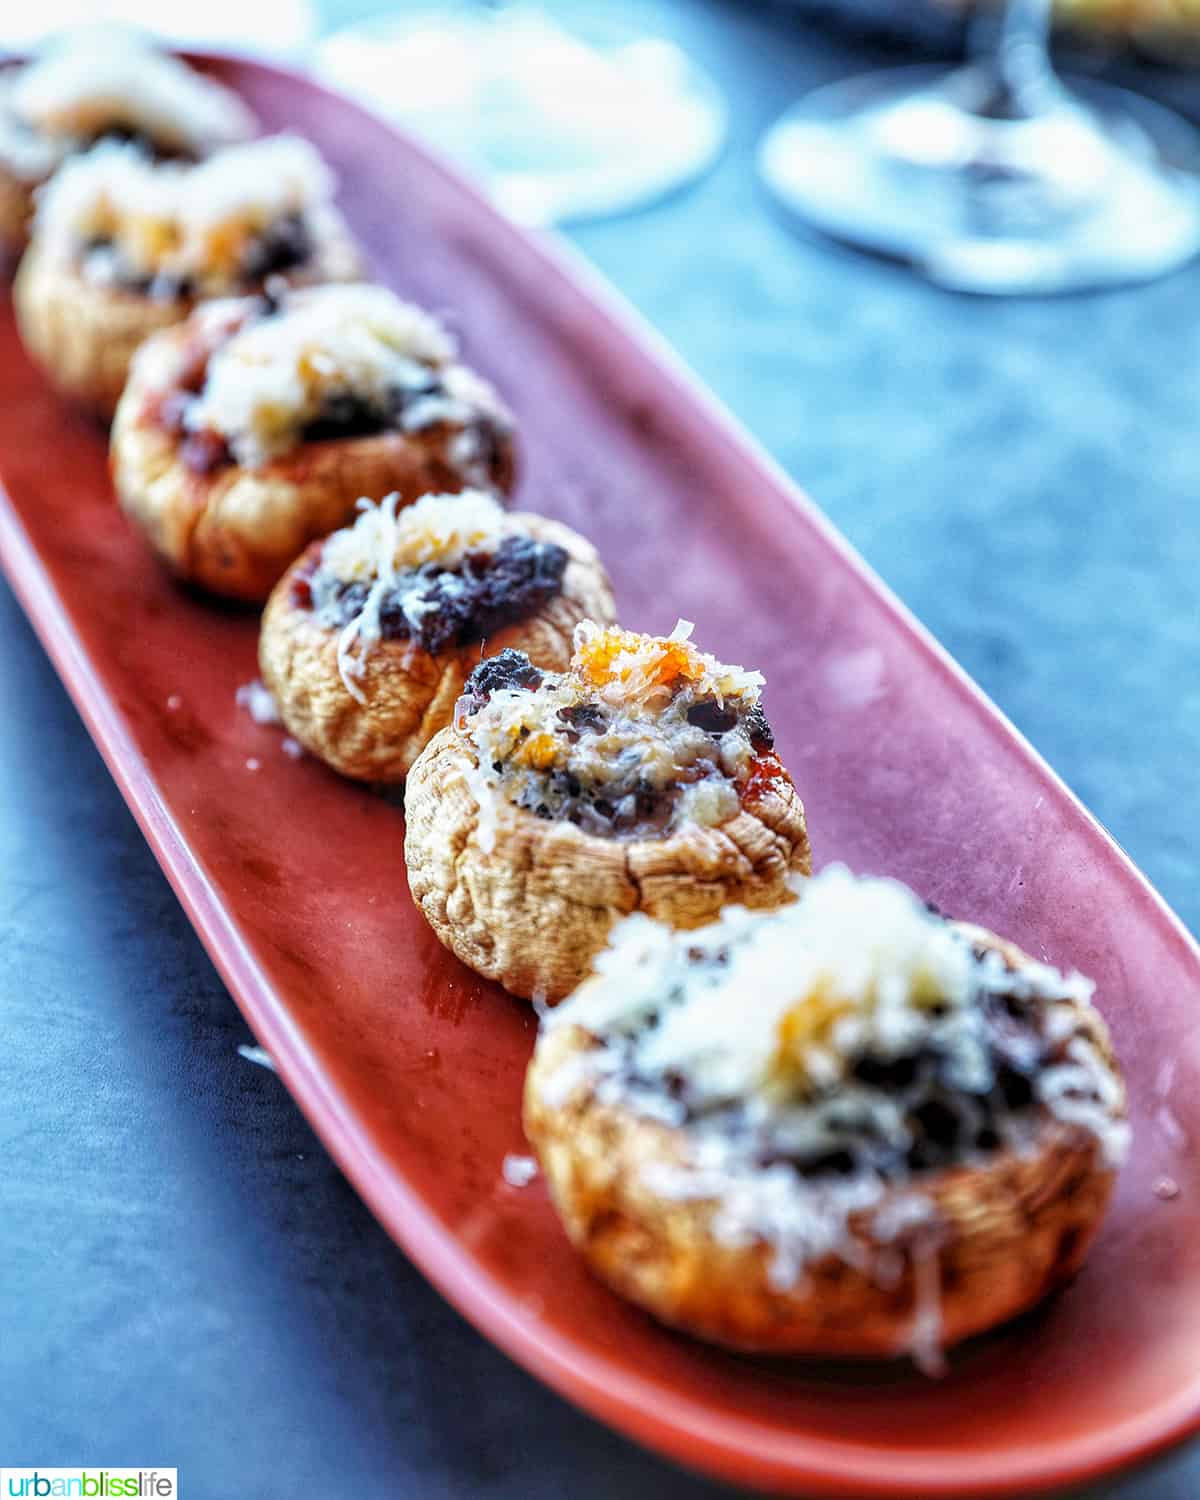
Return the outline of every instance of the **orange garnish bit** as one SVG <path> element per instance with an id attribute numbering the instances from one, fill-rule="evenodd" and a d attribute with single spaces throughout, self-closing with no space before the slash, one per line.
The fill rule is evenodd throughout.
<path id="1" fill-rule="evenodd" d="M 600 687 L 628 676 L 628 670 L 615 671 L 614 664 L 622 655 L 647 656 L 647 677 L 651 685 L 671 686 L 681 679 L 688 681 L 697 681 L 704 675 L 704 665 L 698 652 L 686 641 L 649 636 L 615 627 L 607 628 L 579 649 L 577 659 L 580 675 L 593 686 Z"/>
<path id="2" fill-rule="evenodd" d="M 802 1084 L 807 1082 L 806 1053 L 810 1047 L 828 1045 L 836 1021 L 854 1010 L 852 1002 L 831 992 L 825 984 L 821 983 L 786 1012 L 778 1026 L 776 1047 L 770 1071 L 779 1080 Z"/>
<path id="3" fill-rule="evenodd" d="M 237 264 L 247 235 L 246 227 L 235 221 L 229 221 L 214 228 L 209 234 L 206 246 L 206 255 L 209 265 L 216 270 L 224 270 Z"/>
<path id="4" fill-rule="evenodd" d="M 558 746 L 554 736 L 546 732 L 540 732 L 531 736 L 520 747 L 517 758 L 523 761 L 531 768 L 541 770 L 550 768 L 557 758 Z"/>

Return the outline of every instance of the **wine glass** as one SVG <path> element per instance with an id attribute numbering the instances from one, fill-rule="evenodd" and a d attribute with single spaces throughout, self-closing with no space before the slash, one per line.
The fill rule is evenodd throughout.
<path id="1" fill-rule="evenodd" d="M 1153 278 L 1174 269 L 1200 250 L 1200 134 L 1175 113 L 1123 89 L 1090 81 L 1062 84 L 1048 58 L 1052 0 L 1009 0 L 985 48 L 963 69 L 904 67 L 825 86 L 801 100 L 770 129 L 760 146 L 759 170 L 782 204 L 839 241 L 901 259 L 940 284 L 962 291 L 997 294 L 1064 292 Z"/>
<path id="2" fill-rule="evenodd" d="M 611 6 L 572 11 L 572 28 L 566 30 L 543 5 L 459 0 L 457 4 L 403 10 L 355 24 L 326 38 L 316 49 L 316 66 L 329 80 L 430 139 L 481 177 L 504 210 L 522 223 L 539 225 L 618 213 L 658 197 L 703 172 L 715 158 L 725 137 L 726 111 L 715 85 L 673 42 L 629 32 Z"/>

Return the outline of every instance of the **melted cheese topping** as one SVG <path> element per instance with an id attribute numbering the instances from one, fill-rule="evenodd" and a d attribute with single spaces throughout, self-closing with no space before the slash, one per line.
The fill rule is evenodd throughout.
<path id="1" fill-rule="evenodd" d="M 1088 1004 L 1094 987 L 1083 977 L 1030 961 L 1011 974 L 997 952 L 978 959 L 959 929 L 927 911 L 907 888 L 895 881 L 855 877 L 836 864 L 798 887 L 799 902 L 767 915 L 731 908 L 713 926 L 682 936 L 639 914 L 620 924 L 595 965 L 600 978 L 585 985 L 549 1018 L 548 1025 L 577 1024 L 598 1035 L 638 1033 L 652 1013 L 658 1018 L 639 1043 L 639 1070 L 654 1076 L 674 1072 L 686 1075 L 692 1095 L 703 1106 L 755 1095 L 791 1103 L 840 1081 L 848 1057 L 894 1058 L 908 1054 L 933 1034 L 949 1048 L 956 1085 L 972 1092 L 991 1085 L 976 1018 L 981 994 L 988 992 Z M 664 992 L 674 998 L 663 1011 Z"/>
<path id="2" fill-rule="evenodd" d="M 772 1279 L 780 1288 L 794 1285 L 808 1263 L 832 1252 L 881 1280 L 903 1268 L 890 1247 L 903 1245 L 913 1266 L 917 1298 L 910 1342 L 928 1369 L 937 1364 L 936 1258 L 939 1229 L 934 1203 L 921 1193 L 922 1173 L 904 1165 L 914 1145 L 912 1109 L 925 1098 L 953 1101 L 963 1122 L 990 1125 L 996 1149 L 1028 1150 L 1034 1145 L 1041 1112 L 1094 1138 L 1107 1165 L 1116 1167 L 1130 1144 L 1119 1079 L 1080 1029 L 1076 1008 L 1090 1006 L 1091 982 L 1030 960 L 1012 971 L 994 950 L 979 956 L 965 933 L 926 910 L 907 888 L 889 880 L 857 879 L 837 865 L 797 887 L 797 903 L 767 914 L 731 907 L 709 928 L 679 934 L 639 913 L 618 924 L 592 978 L 542 1020 L 542 1029 L 581 1026 L 600 1045 L 570 1057 L 549 1080 L 544 1097 L 553 1108 L 584 1086 L 600 1101 L 679 1128 L 682 1156 L 644 1168 L 647 1184 L 665 1195 L 714 1203 L 713 1234 L 731 1244 L 766 1242 L 773 1251 Z M 1029 1069 L 1028 1100 L 1011 1104 L 997 1083 L 1000 1068 L 988 1017 L 994 996 L 1030 1004 L 1041 1023 L 1005 1042 Z M 938 1059 L 932 1094 L 916 1068 L 898 1068 L 899 1059 Z M 850 1216 L 866 1213 L 878 1256 L 849 1231 Z M 827 1160 L 836 1153 L 842 1166 L 806 1176 L 794 1162 Z M 977 1146 L 948 1147 L 967 1162 L 983 1159 Z M 1038 1064 L 1043 1043 L 1057 1060 Z"/>
<path id="3" fill-rule="evenodd" d="M 198 165 L 150 162 L 134 145 L 105 144 L 66 162 L 41 192 L 34 230 L 45 253 L 64 262 L 75 263 L 87 247 L 103 245 L 103 259 L 89 254 L 86 271 L 91 279 L 163 277 L 186 281 L 209 295 L 235 290 L 246 253 L 256 239 L 275 222 L 294 216 L 304 217 L 328 211 L 335 180 L 314 148 L 297 136 L 281 135 L 227 148 Z"/>
<path id="4" fill-rule="evenodd" d="M 320 568 L 344 583 L 370 584 L 361 609 L 340 631 L 337 652 L 339 671 L 347 690 L 361 703 L 366 700 L 359 684 L 367 656 L 382 637 L 381 607 L 395 591 L 401 575 L 429 565 L 446 571 L 457 567 L 468 554 L 494 554 L 504 534 L 513 527 L 493 496 L 476 490 L 457 494 L 431 494 L 400 510 L 401 496 L 392 493 L 377 505 L 368 500 L 359 501 L 360 513 L 354 525 L 333 534 L 323 545 Z M 419 591 L 407 591 L 402 602 L 413 628 L 419 627 L 424 600 Z"/>
<path id="5" fill-rule="evenodd" d="M 11 139 L 25 142 L 28 175 L 34 177 L 52 168 L 63 154 L 106 133 L 119 130 L 144 137 L 161 149 L 200 156 L 218 147 L 247 138 L 253 133 L 255 120 L 235 94 L 158 49 L 136 33 L 112 26 L 81 29 L 53 43 L 27 66 L 18 70 L 4 88 L 2 110 L 9 116 Z M 0 159 L 8 159 L 4 133 L 0 131 Z"/>
<path id="6" fill-rule="evenodd" d="M 477 839 L 485 851 L 494 839 L 496 794 L 554 817 L 574 784 L 604 799 L 610 791 L 616 800 L 614 814 L 627 819 L 632 813 L 637 792 L 676 795 L 666 831 L 691 823 L 714 827 L 736 815 L 741 805 L 737 785 L 749 775 L 754 753 L 744 715 L 758 705 L 763 678 L 760 673 L 724 664 L 691 644 L 691 623 L 681 620 L 669 637 L 648 636 L 586 621 L 576 627 L 574 656 L 566 673 L 546 673 L 538 690 L 500 689 L 481 707 L 459 711 L 455 725 L 479 758 L 471 786 L 481 809 Z M 688 719 L 689 712 L 704 702 L 731 709 L 731 727 L 718 738 Z M 584 733 L 567 733 L 570 717 L 591 704 L 604 708 L 601 726 Z"/>
<path id="7" fill-rule="evenodd" d="M 289 294 L 277 314 L 252 320 L 216 350 L 209 362 L 204 391 L 188 411 L 188 427 L 213 429 L 225 438 L 239 464 L 252 467 L 268 462 L 296 444 L 305 425 L 318 419 L 330 401 L 344 394 L 383 412 L 399 396 L 408 395 L 400 409 L 399 424 L 404 431 L 417 431 L 438 421 L 465 423 L 484 413 L 502 426 L 508 418 L 490 386 L 454 362 L 457 348 L 452 337 L 434 317 L 377 285 L 326 285 Z"/>

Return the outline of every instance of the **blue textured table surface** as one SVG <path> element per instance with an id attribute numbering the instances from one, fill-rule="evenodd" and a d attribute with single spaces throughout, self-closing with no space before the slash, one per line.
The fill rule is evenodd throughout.
<path id="1" fill-rule="evenodd" d="M 467 1327 L 404 1260 L 343 1181 L 273 1075 L 238 1057 L 249 1033 L 199 945 L 10 594 L 0 587 L 0 778 L 0 1015 L 0 1463 L 178 1465 L 188 1500 L 309 1493 L 339 1497 L 696 1497 L 725 1492 L 647 1457 L 544 1390 Z M 881 62 L 882 55 L 729 2 L 665 0 L 640 9 L 707 61 L 732 103 L 733 140 L 718 170 L 695 189 L 639 215 L 583 228 L 573 237 L 786 466 L 1095 811 L 1195 930 L 1200 923 L 1200 716 L 1196 403 L 1200 385 L 1200 266 L 1144 289 L 1056 302 L 982 303 L 942 295 L 904 273 L 794 236 L 773 215 L 752 175 L 752 148 L 763 127 L 804 87 Z M 1200 1490 L 1200 1457 L 1183 1454 L 1115 1488 L 1122 1500 L 1191 1500 Z M 1197 85 L 1146 75 L 1181 100 Z"/>

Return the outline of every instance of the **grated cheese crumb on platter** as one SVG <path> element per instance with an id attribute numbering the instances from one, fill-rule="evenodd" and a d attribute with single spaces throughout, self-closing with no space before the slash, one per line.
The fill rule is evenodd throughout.
<path id="1" fill-rule="evenodd" d="M 436 421 L 466 422 L 481 411 L 500 420 L 506 414 L 490 386 L 455 365 L 456 341 L 433 316 L 378 286 L 337 284 L 291 292 L 275 315 L 250 319 L 217 346 L 209 361 L 204 390 L 188 411 L 189 428 L 215 430 L 225 438 L 239 464 L 257 467 L 293 447 L 305 425 L 318 419 L 330 400 L 344 394 L 384 411 L 397 393 L 407 393 L 403 426 L 412 431 Z"/>
<path id="2" fill-rule="evenodd" d="M 514 526 L 492 494 L 470 490 L 455 494 L 430 494 L 401 509 L 401 495 L 393 493 L 377 504 L 365 499 L 359 502 L 359 515 L 353 525 L 331 535 L 322 548 L 320 569 L 342 583 L 364 583 L 369 586 L 361 608 L 340 631 L 337 650 L 338 668 L 347 690 L 360 702 L 366 701 L 360 683 L 368 655 L 382 637 L 381 608 L 403 575 L 427 566 L 448 571 L 458 567 L 469 554 L 494 554 L 503 536 Z M 419 591 L 407 591 L 402 602 L 413 626 L 418 626 L 423 599 Z"/>
<path id="3" fill-rule="evenodd" d="M 256 121 L 240 99 L 232 92 L 153 45 L 149 39 L 127 28 L 95 25 L 70 32 L 46 46 L 37 57 L 6 80 L 0 110 L 10 118 L 12 135 L 34 142 L 41 156 L 28 158 L 34 177 L 54 166 L 65 151 L 117 130 L 144 137 L 161 149 L 198 156 L 253 135 Z M 0 161 L 7 159 L 0 131 Z"/>
<path id="4" fill-rule="evenodd" d="M 521 1188 L 530 1184 L 537 1177 L 538 1167 L 536 1161 L 531 1156 L 509 1153 L 504 1158 L 502 1164 L 502 1174 L 505 1181 L 511 1186 Z"/>
<path id="5" fill-rule="evenodd" d="M 256 679 L 239 686 L 236 690 L 235 699 L 237 705 L 245 710 L 255 722 L 261 725 L 278 725 L 282 722 L 275 699 L 261 680 Z"/>
<path id="6" fill-rule="evenodd" d="M 759 1241 L 771 1247 L 775 1284 L 793 1286 L 811 1261 L 830 1253 L 861 1265 L 864 1242 L 850 1232 L 850 1216 L 866 1214 L 878 1253 L 866 1266 L 879 1280 L 897 1275 L 896 1249 L 907 1247 L 918 1291 L 910 1350 L 924 1369 L 936 1374 L 940 1361 L 936 1265 L 940 1226 L 920 1169 L 909 1165 L 921 1101 L 929 1096 L 958 1111 L 967 1133 L 944 1148 L 954 1163 L 986 1159 L 973 1134 L 986 1120 L 997 1149 L 1030 1150 L 1043 1114 L 1093 1139 L 1105 1164 L 1115 1168 L 1129 1151 L 1120 1081 L 1080 1027 L 1074 1007 L 1090 1007 L 1091 982 L 1032 960 L 1012 970 L 994 952 L 978 953 L 968 934 L 925 908 L 902 884 L 856 877 L 835 865 L 797 888 L 797 903 L 767 914 L 730 907 L 707 928 L 679 934 L 639 913 L 617 925 L 591 979 L 542 1019 L 542 1029 L 581 1026 L 598 1044 L 569 1058 L 547 1084 L 547 1102 L 563 1104 L 584 1087 L 600 1100 L 680 1128 L 684 1148 L 680 1159 L 644 1168 L 648 1185 L 665 1195 L 714 1203 L 713 1232 L 733 1245 Z M 991 996 L 1033 1005 L 1041 1027 L 999 1053 L 990 1020 Z M 1029 1102 L 1012 1104 L 997 1079 L 1015 1056 L 1029 1069 Z M 850 1163 L 836 1172 L 805 1171 L 798 1163 L 820 1163 L 832 1153 Z"/>
<path id="7" fill-rule="evenodd" d="M 234 289 L 247 245 L 270 225 L 289 216 L 309 216 L 329 211 L 335 178 L 311 144 L 297 136 L 283 134 L 225 148 L 197 165 L 175 162 L 155 163 L 133 144 L 104 143 L 66 162 L 40 192 L 34 231 L 46 254 L 67 264 L 78 260 L 86 245 L 104 244 L 104 258 L 89 254 L 88 274 L 100 278 L 103 265 L 119 265 L 125 277 L 186 279 L 208 294 Z"/>
<path id="8" fill-rule="evenodd" d="M 266 1049 L 258 1045 L 244 1044 L 239 1044 L 237 1050 L 240 1056 L 244 1059 L 268 1070 L 274 1072 L 278 1071 L 274 1058 Z"/>

